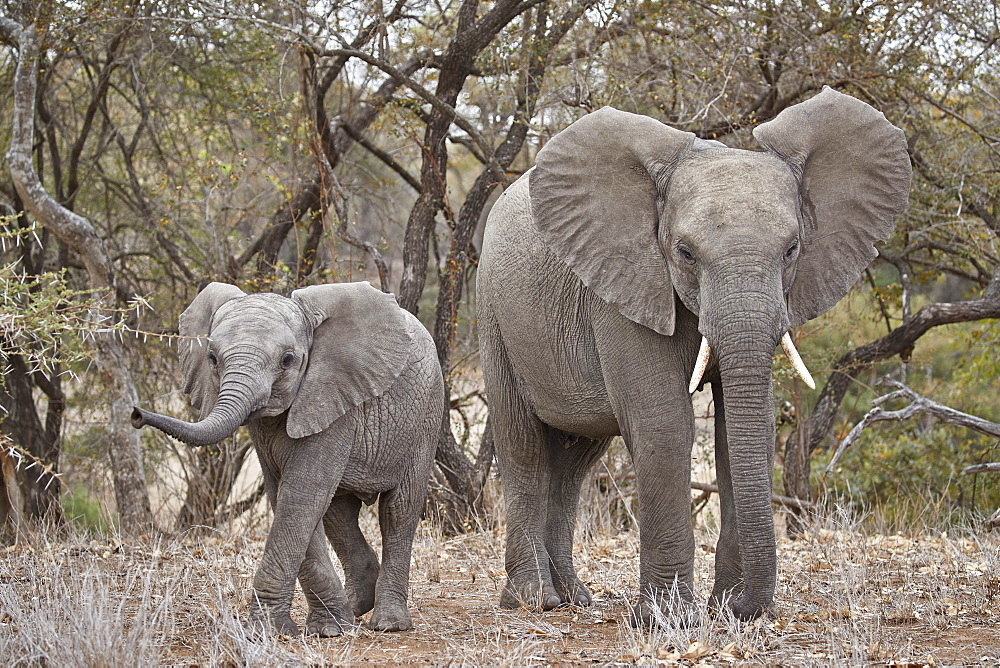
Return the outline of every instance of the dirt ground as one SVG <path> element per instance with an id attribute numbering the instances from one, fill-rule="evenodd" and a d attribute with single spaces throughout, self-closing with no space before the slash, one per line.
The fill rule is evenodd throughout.
<path id="1" fill-rule="evenodd" d="M 177 537 L 124 543 L 74 540 L 49 543 L 39 538 L 0 550 L 0 663 L 60 663 L 64 655 L 75 665 L 165 664 L 176 665 L 731 665 L 999 665 L 1000 657 L 1000 539 L 996 534 L 883 536 L 831 525 L 817 528 L 802 540 L 779 539 L 778 615 L 745 625 L 719 617 L 688 628 L 633 629 L 625 620 L 638 582 L 637 537 L 634 532 L 584 535 L 575 556 L 582 578 L 596 594 L 591 608 L 568 607 L 544 613 L 502 610 L 496 604 L 504 576 L 501 533 L 496 528 L 447 539 L 422 526 L 414 549 L 410 605 L 415 628 L 406 633 L 380 634 L 360 628 L 340 638 L 248 638 L 239 621 L 245 614 L 247 592 L 263 546 L 263 529 L 240 536 Z M 696 586 L 703 601 L 711 587 L 713 558 L 710 536 L 700 536 L 696 560 Z M 305 617 L 305 600 L 297 592 L 292 615 L 302 625 Z M 99 639 L 108 636 L 111 649 L 101 649 Z"/>

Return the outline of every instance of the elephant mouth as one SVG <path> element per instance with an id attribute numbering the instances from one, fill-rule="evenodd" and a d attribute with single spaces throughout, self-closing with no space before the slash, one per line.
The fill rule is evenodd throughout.
<path id="1" fill-rule="evenodd" d="M 789 332 L 785 332 L 781 340 L 781 345 L 793 368 L 796 373 L 810 389 L 815 389 L 815 383 L 809 371 L 798 352 Z M 706 337 L 702 336 L 698 355 L 689 385 L 689 394 L 694 393 L 699 385 L 707 367 L 711 352 L 711 347 Z"/>
<path id="2" fill-rule="evenodd" d="M 271 417 L 280 413 L 271 408 L 270 409 L 266 402 L 251 411 L 243 422 L 241 426 L 245 426 L 250 422 L 256 419 L 266 417 Z"/>

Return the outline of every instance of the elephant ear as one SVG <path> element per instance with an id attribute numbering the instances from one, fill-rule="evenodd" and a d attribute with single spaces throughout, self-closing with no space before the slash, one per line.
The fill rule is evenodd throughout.
<path id="1" fill-rule="evenodd" d="M 392 386 L 404 368 L 410 352 L 412 334 L 403 311 L 392 294 L 383 293 L 366 282 L 312 286 L 293 291 L 291 298 L 299 303 L 316 324 L 307 367 L 296 397 L 290 406 L 286 429 L 291 438 L 300 438 L 320 432 L 353 408 L 374 397 L 380 396 Z"/>
<path id="2" fill-rule="evenodd" d="M 911 171 L 905 135 L 878 111 L 860 100 L 825 87 L 822 92 L 809 100 L 784 110 L 774 119 L 755 128 L 753 134 L 759 143 L 785 160 L 799 176 L 802 214 L 802 239 L 795 280 L 788 299 L 788 315 L 791 326 L 797 326 L 827 311 L 847 292 L 878 253 L 873 244 L 887 239 L 894 227 L 894 216 L 903 211 L 908 201 Z"/>
<path id="3" fill-rule="evenodd" d="M 180 350 L 181 366 L 185 384 L 184 389 L 192 406 L 199 411 L 200 419 L 204 419 L 212 410 L 218 397 L 219 388 L 217 379 L 207 359 L 207 343 L 214 315 L 218 308 L 230 300 L 245 296 L 244 292 L 235 286 L 214 281 L 204 288 L 179 317 Z"/>
<path id="4" fill-rule="evenodd" d="M 605 107 L 582 118 L 552 138 L 539 153 L 530 177 L 530 194 L 534 220 L 545 243 L 589 288 L 631 320 L 666 335 L 673 334 L 675 297 L 666 261 L 658 243 L 658 198 L 679 158 L 691 148 L 695 135 L 672 128 L 651 118 Z"/>

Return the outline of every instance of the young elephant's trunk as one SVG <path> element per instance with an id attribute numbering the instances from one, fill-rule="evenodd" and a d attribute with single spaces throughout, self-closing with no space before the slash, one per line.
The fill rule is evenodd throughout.
<path id="1" fill-rule="evenodd" d="M 145 425 L 150 425 L 191 446 L 203 446 L 217 443 L 232 435 L 240 425 L 244 424 L 252 413 L 264 403 L 267 395 L 263 393 L 264 399 L 258 399 L 253 395 L 262 393 L 250 393 L 245 390 L 251 385 L 245 379 L 235 380 L 229 373 L 223 380 L 218 400 L 210 414 L 200 421 L 192 423 L 138 408 L 133 409 L 131 420 L 134 427 L 138 429 Z"/>

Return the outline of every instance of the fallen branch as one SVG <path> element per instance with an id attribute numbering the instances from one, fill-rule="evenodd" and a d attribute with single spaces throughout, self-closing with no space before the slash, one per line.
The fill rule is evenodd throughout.
<path id="1" fill-rule="evenodd" d="M 931 415 L 947 423 L 963 427 L 991 436 L 1000 438 L 1000 424 L 989 421 L 957 410 L 923 397 L 901 383 L 884 377 L 875 385 L 890 385 L 897 388 L 894 392 L 884 395 L 873 400 L 873 407 L 840 443 L 825 471 L 824 476 L 831 472 L 842 454 L 860 435 L 864 428 L 875 422 L 884 421 L 901 421 L 918 414 Z M 911 404 L 897 411 L 884 411 L 881 407 L 883 403 L 902 398 L 910 399 Z"/>
<path id="2" fill-rule="evenodd" d="M 772 502 L 786 507 L 801 509 L 811 509 L 815 507 L 814 503 L 791 497 L 785 496 L 772 493 L 771 498 Z M 716 484 L 704 483 L 692 481 L 690 488 L 710 493 L 718 493 L 719 489 Z"/>

